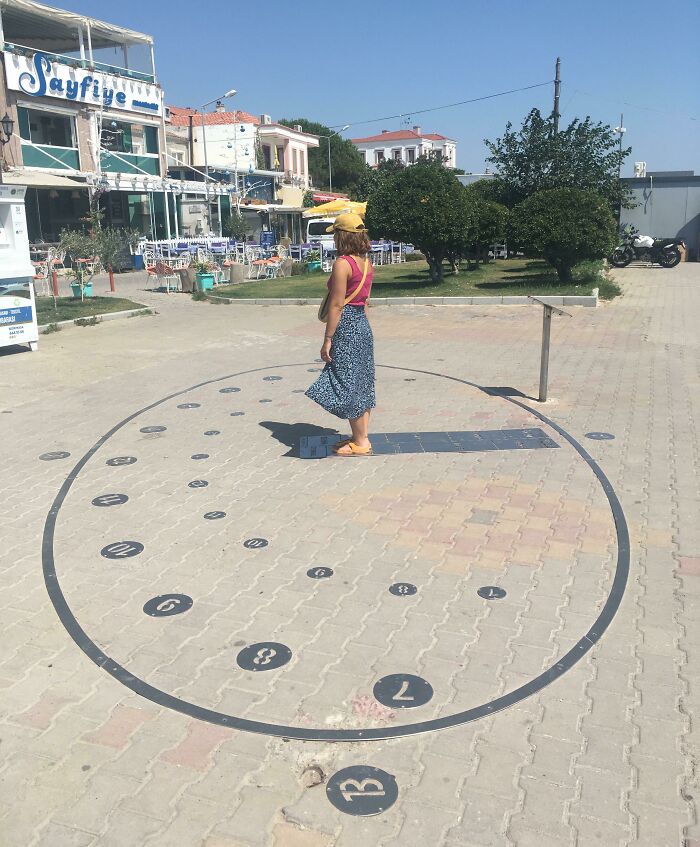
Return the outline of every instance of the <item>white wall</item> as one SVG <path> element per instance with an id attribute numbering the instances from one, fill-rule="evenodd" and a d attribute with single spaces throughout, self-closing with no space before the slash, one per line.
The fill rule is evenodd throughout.
<path id="1" fill-rule="evenodd" d="M 219 124 L 206 126 L 206 141 L 207 155 L 209 167 L 222 168 L 233 170 L 236 165 L 239 172 L 244 172 L 248 170 L 250 165 L 256 168 L 255 149 L 256 126 L 252 124 L 236 123 L 238 124 Z M 203 168 L 205 164 L 203 136 L 204 127 L 194 126 L 194 167 Z"/>
<path id="2" fill-rule="evenodd" d="M 434 141 L 424 138 L 420 139 L 380 142 L 368 142 L 355 144 L 358 150 L 364 153 L 366 162 L 371 166 L 376 165 L 376 151 L 383 151 L 385 159 L 393 159 L 395 150 L 401 150 L 401 162 L 409 164 L 407 149 L 411 148 L 415 150 L 415 160 L 421 155 L 426 155 L 433 151 L 437 151 L 449 158 L 448 166 L 456 168 L 456 143 L 451 141 Z"/>

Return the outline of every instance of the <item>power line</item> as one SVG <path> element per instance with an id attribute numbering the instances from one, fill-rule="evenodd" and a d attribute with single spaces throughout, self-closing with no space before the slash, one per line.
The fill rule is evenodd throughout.
<path id="1" fill-rule="evenodd" d="M 522 87 L 469 99 L 464 101 L 416 110 L 410 110 L 403 113 L 362 121 L 350 122 L 349 126 L 358 126 L 402 118 L 460 106 L 513 94 L 551 85 L 553 81 L 549 81 Z M 330 125 L 331 130 L 344 125 L 346 124 Z"/>

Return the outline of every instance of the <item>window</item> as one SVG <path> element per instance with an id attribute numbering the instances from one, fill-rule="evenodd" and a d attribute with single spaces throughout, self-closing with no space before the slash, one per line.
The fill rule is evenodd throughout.
<path id="1" fill-rule="evenodd" d="M 34 144 L 68 148 L 75 148 L 73 137 L 73 123 L 70 117 L 42 111 L 18 107 L 19 126 L 21 138 Z"/>
<path id="2" fill-rule="evenodd" d="M 284 146 L 277 146 L 276 149 L 275 170 L 284 170 L 284 163 L 285 159 Z"/>
<path id="3" fill-rule="evenodd" d="M 415 157 L 416 152 L 415 148 L 407 148 L 407 161 L 410 165 L 411 164 L 415 163 L 416 159 L 416 155 Z"/>
<path id="4" fill-rule="evenodd" d="M 299 153 L 299 161 L 300 167 L 299 171 L 302 176 L 305 175 L 306 169 L 306 151 L 300 150 Z"/>
<path id="5" fill-rule="evenodd" d="M 262 150 L 263 148 L 264 170 L 272 170 L 272 148 L 268 145 L 263 145 Z"/>
<path id="6" fill-rule="evenodd" d="M 298 165 L 298 152 L 295 148 L 292 151 L 292 171 L 295 175 L 299 172 Z"/>
<path id="7" fill-rule="evenodd" d="M 384 161 L 385 159 L 385 154 L 383 150 L 376 150 L 375 153 L 375 163 L 378 165 Z"/>
<path id="8" fill-rule="evenodd" d="M 402 160 L 402 150 L 400 149 L 394 149 L 392 152 L 393 156 L 393 160 L 397 162 L 401 162 Z"/>
<path id="9" fill-rule="evenodd" d="M 121 153 L 133 153 L 132 129 L 130 124 L 114 121 L 116 120 L 104 120 L 103 122 L 100 140 L 101 147 L 107 151 Z"/>

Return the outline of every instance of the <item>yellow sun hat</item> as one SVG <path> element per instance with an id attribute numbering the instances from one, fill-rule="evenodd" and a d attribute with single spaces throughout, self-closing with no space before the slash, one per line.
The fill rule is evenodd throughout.
<path id="1" fill-rule="evenodd" d="M 347 212 L 339 215 L 331 226 L 326 229 L 327 234 L 333 232 L 340 230 L 348 232 L 365 232 L 366 230 L 362 217 L 358 214 L 351 212 Z"/>

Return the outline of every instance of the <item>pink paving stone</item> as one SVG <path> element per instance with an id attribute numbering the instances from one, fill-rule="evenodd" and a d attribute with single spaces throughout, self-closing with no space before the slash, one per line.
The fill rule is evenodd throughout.
<path id="1" fill-rule="evenodd" d="M 431 530 L 428 536 L 428 541 L 435 543 L 443 543 L 447 544 L 450 543 L 455 534 L 454 530 L 443 528 L 438 528 Z"/>
<path id="2" fill-rule="evenodd" d="M 71 702 L 68 698 L 52 696 L 50 693 L 44 692 L 41 696 L 38 702 L 25 711 L 17 715 L 13 720 L 17 723 L 43 730 L 48 728 L 56 715 L 63 707 L 66 703 Z"/>
<path id="3" fill-rule="evenodd" d="M 88 742 L 118 749 L 125 747 L 130 738 L 141 725 L 153 717 L 153 713 L 142 709 L 119 705 L 115 708 L 107 722 L 92 732 L 82 737 Z"/>
<path id="4" fill-rule="evenodd" d="M 682 575 L 693 575 L 700 576 L 700 557 L 679 557 L 679 564 L 677 572 Z M 698 847 L 700 847 L 700 842 L 697 842 Z"/>
<path id="5" fill-rule="evenodd" d="M 180 744 L 163 753 L 160 758 L 165 762 L 203 772 L 207 770 L 212 753 L 226 740 L 231 737 L 232 732 L 227 728 L 204 723 L 199 721 L 194 721 L 190 723 L 186 737 Z"/>
<path id="6" fill-rule="evenodd" d="M 544 545 L 545 541 L 550 534 L 549 531 L 535 530 L 524 528 L 519 532 L 519 539 L 521 543 L 534 545 L 539 544 Z"/>
<path id="7" fill-rule="evenodd" d="M 534 497 L 533 495 L 519 494 L 514 494 L 508 498 L 507 503 L 511 506 L 524 508 L 528 508 L 532 504 Z M 546 516 L 549 516 L 549 511 Z"/>

